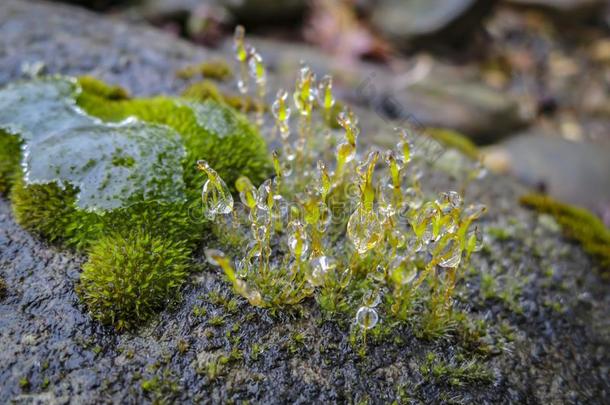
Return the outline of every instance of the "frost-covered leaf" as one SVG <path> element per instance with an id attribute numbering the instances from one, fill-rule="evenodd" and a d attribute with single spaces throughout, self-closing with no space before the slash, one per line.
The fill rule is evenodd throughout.
<path id="1" fill-rule="evenodd" d="M 61 186 L 71 184 L 79 189 L 76 204 L 80 209 L 92 211 L 104 211 L 123 207 L 142 199 L 166 202 L 180 201 L 184 199 L 184 189 L 182 161 L 186 154 L 179 135 L 169 127 L 140 122 L 132 119 L 118 124 L 105 123 L 82 112 L 75 104 L 74 97 L 80 90 L 75 82 L 65 78 L 48 78 L 12 84 L 0 90 L 0 128 L 21 137 L 24 143 L 23 165 L 27 184 L 42 184 L 56 182 Z"/>

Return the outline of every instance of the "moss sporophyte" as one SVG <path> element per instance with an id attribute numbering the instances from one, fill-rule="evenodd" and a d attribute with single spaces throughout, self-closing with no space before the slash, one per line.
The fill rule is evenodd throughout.
<path id="1" fill-rule="evenodd" d="M 473 252 L 481 249 L 481 237 L 473 223 L 485 212 L 485 206 L 465 204 L 458 192 L 451 191 L 432 196 L 423 191 L 417 161 L 425 160 L 425 148 L 415 147 L 416 135 L 405 129 L 396 129 L 398 142 L 394 150 L 358 150 L 359 119 L 348 107 L 338 114 L 330 75 L 318 80 L 310 67 L 300 68 L 293 91 L 279 90 L 270 108 L 264 108 L 267 91 L 266 67 L 260 54 L 246 42 L 241 26 L 234 35 L 236 58 L 239 64 L 238 87 L 244 98 L 253 86 L 255 126 L 207 85 L 204 96 L 187 99 L 156 97 L 145 99 L 130 98 L 126 91 L 90 78 L 51 77 L 16 83 L 0 91 L 0 142 L 3 147 L 0 168 L 0 191 L 9 193 L 17 222 L 36 234 L 89 254 L 77 290 L 93 317 L 119 329 L 131 327 L 157 313 L 187 280 L 191 254 L 209 232 L 225 250 L 206 249 L 208 262 L 221 268 L 236 292 L 254 306 L 275 310 L 315 300 L 326 319 L 350 320 L 364 341 L 382 325 L 411 324 L 424 336 L 439 336 L 452 319 L 454 290 Z M 270 154 L 259 131 L 270 118 L 275 125 L 268 137 L 276 147 Z"/>

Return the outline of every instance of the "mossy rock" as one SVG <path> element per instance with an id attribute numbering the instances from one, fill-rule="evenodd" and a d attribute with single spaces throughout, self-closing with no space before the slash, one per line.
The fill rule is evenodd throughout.
<path id="1" fill-rule="evenodd" d="M 608 313 L 607 286 L 592 269 L 597 265 L 578 244 L 568 243 L 558 231 L 546 228 L 536 214 L 519 206 L 514 195 L 522 195 L 525 189 L 509 179 L 492 175 L 469 186 L 468 195 L 487 204 L 490 209 L 481 226 L 489 240 L 483 251 L 475 257 L 457 297 L 456 306 L 469 314 L 466 319 L 451 325 L 456 329 L 449 338 L 429 342 L 415 337 L 409 325 L 402 325 L 391 334 L 385 318 L 371 331 L 364 356 L 351 346 L 349 325 L 327 321 L 307 300 L 293 312 L 278 311 L 274 314 L 251 307 L 232 293 L 225 279 L 212 270 L 188 276 L 192 281 L 169 293 L 169 302 L 178 291 L 183 298 L 181 304 L 164 309 L 149 325 L 119 335 L 87 316 L 74 291 L 83 261 L 81 257 L 36 240 L 15 223 L 8 200 L 0 198 L 0 272 L 11 289 L 0 307 L 0 402 L 60 402 L 69 397 L 73 402 L 179 402 L 228 403 L 233 402 L 274 403 L 296 402 L 365 403 L 608 403 L 606 318 Z M 100 76 L 125 85 L 138 97 L 165 92 L 175 95 L 183 89 L 174 76 L 177 69 L 195 60 L 211 59 L 212 53 L 158 32 L 91 15 L 58 3 L 0 1 L 0 42 L 6 44 L 5 67 L 0 75 L 2 82 L 16 79 L 21 64 L 42 59 L 48 71 L 83 75 L 93 65 Z M 455 185 L 442 173 L 425 171 L 423 175 L 430 187 L 445 190 Z M 494 227 L 504 229 L 509 238 L 495 238 L 484 230 Z M 358 114 L 363 124 L 377 118 L 374 112 Z M 493 294 L 484 294 L 484 280 L 493 280 Z M 189 256 L 198 263 L 205 260 L 197 250 Z M 455 334 L 473 343 L 469 346 L 455 341 Z M 287 81 L 294 81 L 294 71 Z"/>

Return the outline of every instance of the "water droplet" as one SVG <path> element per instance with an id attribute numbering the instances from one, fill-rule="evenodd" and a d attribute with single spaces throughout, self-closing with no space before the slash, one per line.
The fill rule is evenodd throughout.
<path id="1" fill-rule="evenodd" d="M 257 190 L 248 178 L 244 176 L 242 176 L 237 179 L 235 184 L 236 188 L 239 193 L 241 202 L 245 205 L 251 209 L 256 205 L 257 197 Z"/>
<path id="2" fill-rule="evenodd" d="M 312 285 L 316 286 L 320 286 L 324 284 L 324 281 L 327 274 L 335 269 L 337 264 L 333 258 L 325 256 L 321 256 L 316 258 L 315 258 L 310 261 L 310 272 L 308 280 Z"/>
<path id="3" fill-rule="evenodd" d="M 456 209 L 461 207 L 463 202 L 461 197 L 458 192 L 454 191 L 450 191 L 441 194 L 441 198 L 444 203 L 448 204 L 451 208 Z"/>
<path id="4" fill-rule="evenodd" d="M 361 327 L 366 330 L 371 329 L 377 325 L 378 321 L 378 315 L 375 309 L 364 306 L 359 308 L 356 314 L 356 323 Z"/>
<path id="5" fill-rule="evenodd" d="M 467 207 L 464 211 L 464 216 L 470 220 L 474 220 L 479 218 L 485 213 L 487 209 L 485 205 L 481 204 L 474 204 L 476 205 L 471 205 Z"/>
<path id="6" fill-rule="evenodd" d="M 332 94 L 332 77 L 326 74 L 321 80 L 319 84 L 317 94 L 318 98 L 318 102 L 321 107 L 328 110 L 334 106 L 335 100 Z"/>
<path id="7" fill-rule="evenodd" d="M 233 210 L 233 198 L 230 191 L 225 183 L 219 175 L 204 161 L 198 161 L 197 165 L 198 169 L 204 172 L 208 176 L 208 180 L 204 184 L 202 190 L 202 194 L 203 210 L 206 217 L 212 220 L 216 215 L 223 214 L 230 214 Z"/>
<path id="8" fill-rule="evenodd" d="M 385 281 L 386 273 L 386 269 L 383 265 L 379 265 L 377 266 L 376 266 L 375 270 L 369 273 L 370 278 L 379 282 L 381 282 Z"/>
<path id="9" fill-rule="evenodd" d="M 359 134 L 358 120 L 354 113 L 350 109 L 346 109 L 346 110 L 337 115 L 337 121 L 341 127 L 345 130 L 345 136 L 348 143 L 355 147 L 357 138 Z"/>
<path id="10" fill-rule="evenodd" d="M 309 248 L 309 242 L 304 228 L 302 224 L 295 221 L 288 225 L 290 234 L 288 240 L 288 246 L 292 254 L 298 259 L 305 258 Z"/>
<path id="11" fill-rule="evenodd" d="M 271 107 L 271 111 L 276 121 L 276 124 L 280 131 L 280 135 L 283 140 L 287 140 L 289 136 L 289 126 L 288 124 L 291 112 L 291 110 L 287 103 L 288 94 L 285 90 L 281 89 L 276 93 L 276 98 Z"/>
<path id="12" fill-rule="evenodd" d="M 315 95 L 316 91 L 314 81 L 315 83 L 315 76 L 308 66 L 303 66 L 299 72 L 299 76 L 296 82 L 295 89 L 293 96 L 295 105 L 300 114 L 306 116 L 311 113 L 313 102 L 315 99 Z"/>
<path id="13" fill-rule="evenodd" d="M 366 292 L 365 293 L 363 297 L 363 305 L 366 307 L 373 308 L 379 305 L 381 301 L 381 297 L 379 293 L 376 291 L 372 291 L 370 290 Z"/>
<path id="14" fill-rule="evenodd" d="M 467 248 L 469 252 L 477 252 L 481 250 L 483 246 L 483 236 L 479 229 L 476 228 L 468 233 L 467 244 Z"/>
<path id="15" fill-rule="evenodd" d="M 258 85 L 262 85 L 266 83 L 266 70 L 264 65 L 263 60 L 259 53 L 253 48 L 251 48 L 249 53 L 248 64 L 251 77 L 253 78 Z"/>
<path id="16" fill-rule="evenodd" d="M 205 253 L 206 259 L 209 264 L 213 266 L 220 266 L 220 263 L 217 261 L 225 257 L 225 253 L 217 249 L 205 249 Z"/>
<path id="17" fill-rule="evenodd" d="M 351 144 L 346 142 L 342 142 L 337 147 L 337 151 L 338 159 L 345 164 L 351 162 L 355 157 L 356 152 L 356 148 Z"/>
<path id="18" fill-rule="evenodd" d="M 259 187 L 258 192 L 257 205 L 259 209 L 265 211 L 269 210 L 269 208 L 273 206 L 273 201 L 274 203 L 273 197 L 272 180 L 267 178 Z"/>
<path id="19" fill-rule="evenodd" d="M 349 238 L 354 245 L 359 254 L 363 254 L 375 247 L 379 243 L 382 238 L 382 225 L 376 213 L 372 211 L 367 212 L 359 206 L 350 217 L 347 228 L 347 233 Z"/>
<path id="20" fill-rule="evenodd" d="M 290 145 L 286 143 L 283 147 L 283 150 L 284 156 L 288 162 L 295 160 L 296 156 L 296 152 Z"/>
<path id="21" fill-rule="evenodd" d="M 462 254 L 462 250 L 459 243 L 456 239 L 453 238 L 448 240 L 441 250 L 439 256 L 441 259 L 438 264 L 440 267 L 449 268 L 457 268 L 461 261 Z"/>
<path id="22" fill-rule="evenodd" d="M 391 274 L 391 278 L 396 284 L 401 286 L 405 285 L 410 284 L 416 279 L 419 273 L 417 266 L 414 263 L 407 259 L 400 257 L 395 260 L 392 267 Z"/>

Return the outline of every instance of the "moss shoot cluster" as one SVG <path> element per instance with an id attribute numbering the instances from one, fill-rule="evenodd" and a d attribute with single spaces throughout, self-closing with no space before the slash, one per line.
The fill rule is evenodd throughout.
<path id="1" fill-rule="evenodd" d="M 111 233 L 98 240 L 89 251 L 89 258 L 83 269 L 78 290 L 93 317 L 120 330 L 134 326 L 148 319 L 158 310 L 163 308 L 167 302 L 176 296 L 175 292 L 187 278 L 190 253 L 184 243 L 176 242 L 168 238 L 153 236 L 148 232 L 136 231 L 125 233 Z"/>

